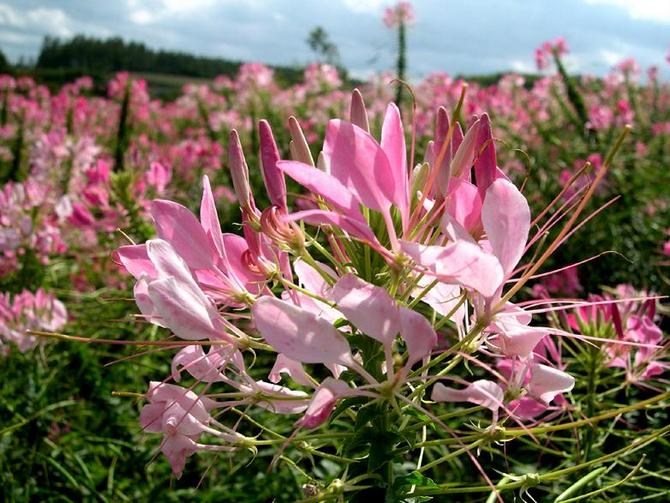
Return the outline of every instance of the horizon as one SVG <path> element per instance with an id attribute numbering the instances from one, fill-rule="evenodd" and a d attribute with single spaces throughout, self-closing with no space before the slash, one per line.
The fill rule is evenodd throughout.
<path id="1" fill-rule="evenodd" d="M 110 5 L 91 5 L 83 0 L 58 0 L 48 3 L 35 0 L 0 0 L 0 48 L 13 64 L 21 58 L 36 60 L 45 35 L 68 39 L 77 34 L 100 38 L 119 37 L 126 41 L 140 42 L 155 50 L 175 51 L 200 56 L 239 61 L 256 61 L 278 66 L 304 65 L 315 59 L 305 40 L 315 26 L 322 26 L 339 50 L 342 64 L 353 78 L 361 78 L 393 68 L 395 37 L 382 23 L 383 8 L 393 2 L 378 0 L 339 0 L 329 3 L 328 12 L 324 12 L 325 0 L 288 2 L 277 0 L 254 0 L 241 4 L 231 1 L 195 0 L 186 4 L 173 0 L 128 0 Z M 532 53 L 542 42 L 564 36 L 571 50 L 566 60 L 569 71 L 602 76 L 621 60 L 633 56 L 643 68 L 656 64 L 664 78 L 670 77 L 666 57 L 670 43 L 670 4 L 644 0 L 633 3 L 622 0 L 565 0 L 560 11 L 555 11 L 555 3 L 542 1 L 529 4 L 519 0 L 476 0 L 465 6 L 453 1 L 424 0 L 413 2 L 417 17 L 408 34 L 408 77 L 418 80 L 433 72 L 446 72 L 453 75 L 480 75 L 504 72 L 537 73 Z M 507 21 L 504 27 L 498 21 L 503 15 Z"/>

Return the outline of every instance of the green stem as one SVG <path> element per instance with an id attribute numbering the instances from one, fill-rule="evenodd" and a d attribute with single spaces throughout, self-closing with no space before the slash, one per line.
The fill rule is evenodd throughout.
<path id="1" fill-rule="evenodd" d="M 405 22 L 401 21 L 398 28 L 398 44 L 397 67 L 397 77 L 401 82 L 397 85 L 395 102 L 400 108 L 403 96 L 403 84 L 405 79 L 406 65 L 406 27 Z"/>

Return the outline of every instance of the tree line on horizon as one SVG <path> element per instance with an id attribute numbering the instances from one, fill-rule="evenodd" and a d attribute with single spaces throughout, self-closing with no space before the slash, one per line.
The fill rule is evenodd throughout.
<path id="1" fill-rule="evenodd" d="M 152 49 L 142 42 L 126 41 L 120 37 L 100 38 L 83 35 L 76 35 L 68 39 L 50 36 L 44 38 L 37 58 L 31 63 L 26 63 L 23 59 L 13 66 L 0 48 L 0 73 L 12 73 L 18 75 L 30 75 L 54 88 L 83 75 L 90 75 L 102 92 L 106 81 L 114 73 L 122 71 L 171 75 L 187 78 L 199 78 L 210 79 L 220 75 L 234 77 L 244 61 L 217 57 L 199 56 L 180 51 Z M 314 54 L 315 60 L 336 66 L 345 82 L 357 84 L 348 77 L 348 73 L 341 63 L 338 49 L 323 28 L 317 26 L 307 35 L 306 42 Z M 302 80 L 304 65 L 271 65 L 279 82 L 285 85 L 292 85 Z M 494 84 L 505 74 L 501 72 L 487 75 L 467 75 L 467 79 L 486 85 Z M 531 82 L 537 79 L 536 75 L 525 75 Z"/>
<path id="2" fill-rule="evenodd" d="M 90 73 L 108 73 L 120 71 L 161 73 L 200 78 L 213 78 L 219 75 L 234 75 L 243 62 L 230 59 L 191 55 L 185 52 L 165 50 L 155 50 L 140 42 L 126 41 L 119 37 L 103 39 L 81 35 L 76 35 L 69 40 L 50 36 L 45 37 L 35 64 L 36 70 L 59 69 L 77 70 Z M 273 66 L 279 77 L 290 82 L 298 78 L 301 74 L 300 68 L 292 66 Z"/>

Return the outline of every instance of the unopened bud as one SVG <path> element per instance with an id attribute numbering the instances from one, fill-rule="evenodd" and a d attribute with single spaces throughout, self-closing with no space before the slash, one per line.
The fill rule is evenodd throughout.
<path id="1" fill-rule="evenodd" d="M 228 163 L 234 190 L 243 212 L 249 214 L 253 214 L 255 209 L 255 205 L 249 182 L 249 176 L 248 169 L 237 131 L 232 129 L 229 136 L 228 153 Z"/>
<path id="2" fill-rule="evenodd" d="M 314 166 L 314 161 L 308 144 L 300 125 L 294 116 L 290 116 L 288 122 L 292 140 L 293 140 L 290 145 L 292 158 L 295 160 Z"/>

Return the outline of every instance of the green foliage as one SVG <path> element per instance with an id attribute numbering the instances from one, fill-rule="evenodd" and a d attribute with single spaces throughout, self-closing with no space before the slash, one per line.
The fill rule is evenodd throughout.
<path id="1" fill-rule="evenodd" d="M 0 393 L 0 500 L 10 502 L 49 501 L 88 501 L 103 502 L 156 500 L 174 502 L 195 499 L 208 502 L 223 501 L 295 501 L 299 494 L 299 482 L 291 471 L 281 466 L 270 475 L 265 472 L 274 450 L 261 451 L 255 460 L 251 456 L 237 453 L 232 456 L 207 455 L 191 458 L 181 479 L 177 480 L 171 475 L 170 467 L 158 450 L 159 440 L 141 432 L 137 417 L 142 403 L 131 397 L 113 395 L 114 391 L 140 391 L 146 388 L 148 381 L 160 378 L 170 372 L 164 354 L 144 354 L 143 348 L 63 342 L 47 344 L 35 351 L 21 354 L 14 347 L 9 356 L 0 360 L 3 383 Z M 137 333 L 141 326 L 128 318 L 135 310 L 132 300 L 118 300 L 126 293 L 107 291 L 94 295 L 84 295 L 66 299 L 75 322 L 69 325 L 67 331 L 85 337 L 119 339 L 156 339 L 156 331 L 152 327 Z"/>

